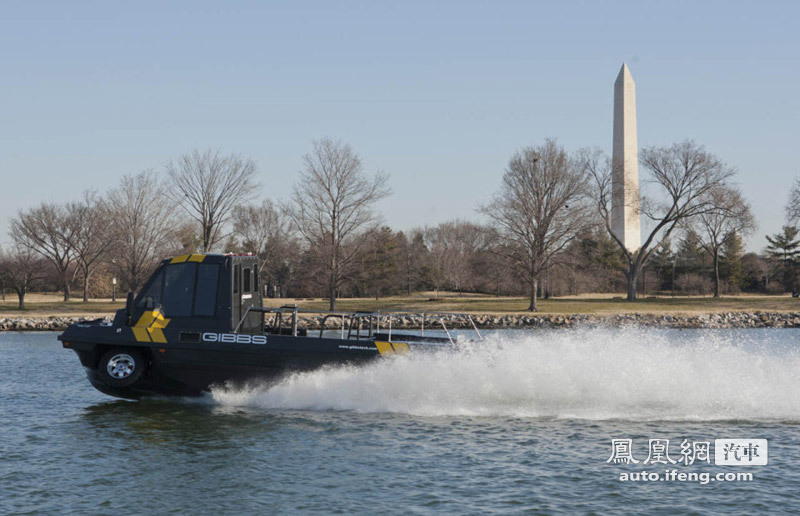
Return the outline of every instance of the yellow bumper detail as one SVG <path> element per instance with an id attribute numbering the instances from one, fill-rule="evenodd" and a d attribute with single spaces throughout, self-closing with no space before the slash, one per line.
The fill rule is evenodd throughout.
<path id="1" fill-rule="evenodd" d="M 394 343 L 383 341 L 375 341 L 375 345 L 382 356 L 387 356 L 395 354 L 403 354 L 409 352 L 409 347 L 407 343 L 398 342 Z"/>
<path id="2" fill-rule="evenodd" d="M 407 343 L 399 342 L 397 343 L 392 343 L 392 345 L 394 349 L 397 354 L 401 354 L 408 353 L 409 351 L 409 347 Z"/>

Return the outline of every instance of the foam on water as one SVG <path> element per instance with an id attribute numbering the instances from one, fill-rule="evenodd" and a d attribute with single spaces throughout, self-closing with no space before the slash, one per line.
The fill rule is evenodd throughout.
<path id="1" fill-rule="evenodd" d="M 458 351 L 401 356 L 360 367 L 337 367 L 293 375 L 273 386 L 238 389 L 216 388 L 211 395 L 216 404 L 276 409 L 335 410 L 400 413 L 429 416 L 451 416 L 455 415 L 653 420 L 800 420 L 800 352 L 779 338 L 765 340 L 764 335 L 745 332 L 681 331 L 593 329 L 574 331 L 496 333 L 479 342 L 460 344 Z"/>

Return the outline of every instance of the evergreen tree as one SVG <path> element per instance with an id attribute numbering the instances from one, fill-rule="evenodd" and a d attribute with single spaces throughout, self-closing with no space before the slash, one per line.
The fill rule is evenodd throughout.
<path id="1" fill-rule="evenodd" d="M 581 235 L 578 240 L 570 245 L 568 252 L 572 259 L 572 263 L 568 263 L 562 272 L 567 271 L 574 274 L 578 268 L 584 275 L 583 286 L 601 291 L 614 291 L 624 287 L 624 277 L 620 272 L 624 264 L 624 255 L 614 241 L 603 230 L 590 230 Z"/>
<path id="2" fill-rule="evenodd" d="M 705 268 L 705 253 L 700 244 L 697 234 L 693 232 L 690 232 L 680 241 L 676 255 L 677 267 L 678 271 L 685 274 L 693 273 L 702 274 Z"/>
<path id="3" fill-rule="evenodd" d="M 388 295 L 392 293 L 392 287 L 395 283 L 395 279 L 398 268 L 399 251 L 397 238 L 389 227 L 384 226 L 373 233 L 364 257 L 364 270 L 368 287 L 377 300 L 382 295 Z"/>
<path id="4" fill-rule="evenodd" d="M 578 244 L 582 254 L 590 268 L 611 271 L 615 271 L 621 268 L 623 264 L 623 256 L 616 243 L 603 232 L 598 231 L 590 233 L 581 239 Z"/>
<path id="5" fill-rule="evenodd" d="M 797 267 L 800 256 L 800 238 L 797 237 L 800 231 L 797 227 L 789 226 L 783 226 L 782 232 L 766 237 L 769 243 L 766 249 L 767 255 L 780 264 L 779 265 L 783 285 L 785 289 L 793 292 L 797 292 Z"/>
<path id="6" fill-rule="evenodd" d="M 398 250 L 398 269 L 400 276 L 398 279 L 398 284 L 402 284 L 403 289 L 407 295 L 411 295 L 413 291 L 429 288 L 429 273 L 427 265 L 429 258 L 429 253 L 424 241 L 424 235 L 421 230 L 415 229 L 410 233 L 410 238 L 401 231 L 397 233 L 396 237 Z"/>
<path id="7" fill-rule="evenodd" d="M 744 291 L 757 292 L 763 291 L 765 285 L 765 279 L 767 267 L 765 260 L 756 253 L 751 252 L 743 255 L 740 261 L 742 266 L 742 282 Z"/>
<path id="8" fill-rule="evenodd" d="M 730 285 L 737 290 L 743 290 L 746 286 L 742 258 L 744 254 L 742 240 L 737 232 L 732 232 L 727 235 L 723 241 L 720 265 L 720 278 L 726 281 Z"/>

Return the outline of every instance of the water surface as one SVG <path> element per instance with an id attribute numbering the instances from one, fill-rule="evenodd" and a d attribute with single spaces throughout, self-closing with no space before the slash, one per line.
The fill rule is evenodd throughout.
<path id="1" fill-rule="evenodd" d="M 712 330 L 596 329 L 560 331 L 497 331 L 478 344 L 465 344 L 458 353 L 402 357 L 359 368 L 335 368 L 290 377 L 271 389 L 256 385 L 240 390 L 219 389 L 202 399 L 154 399 L 137 402 L 114 400 L 91 388 L 73 352 L 62 349 L 52 333 L 0 333 L 0 514 L 114 514 L 123 513 L 195 514 L 246 513 L 428 513 L 687 512 L 790 512 L 798 502 L 800 451 L 800 330 Z M 648 439 L 667 438 L 676 446 L 682 439 L 769 438 L 769 465 L 760 467 L 673 466 L 684 472 L 750 471 L 754 481 L 704 484 L 697 482 L 620 483 L 619 473 L 664 468 L 608 464 L 612 438 L 633 438 L 635 457 L 645 459 Z"/>

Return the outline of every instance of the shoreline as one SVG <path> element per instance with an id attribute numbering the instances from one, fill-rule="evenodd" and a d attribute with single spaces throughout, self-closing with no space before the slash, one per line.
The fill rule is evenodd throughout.
<path id="1" fill-rule="evenodd" d="M 688 329 L 800 328 L 800 312 L 757 312 L 721 312 L 690 314 L 662 314 L 636 313 L 609 315 L 572 314 L 564 315 L 539 315 L 535 313 L 515 314 L 471 314 L 472 319 L 479 329 L 571 328 L 601 326 L 612 327 L 640 326 L 645 327 Z M 0 331 L 63 331 L 68 325 L 82 321 L 100 318 L 110 321 L 111 315 L 90 318 L 75 316 L 47 316 L 0 318 Z M 422 320 L 419 315 L 395 315 L 392 321 L 393 329 L 420 329 Z M 448 314 L 441 317 L 448 329 L 473 329 L 467 314 Z M 298 324 L 310 330 L 319 330 L 322 317 L 301 314 Z M 428 316 L 424 326 L 433 330 L 442 329 L 438 318 Z M 327 329 L 340 329 L 339 319 L 330 319 L 326 325 Z"/>

